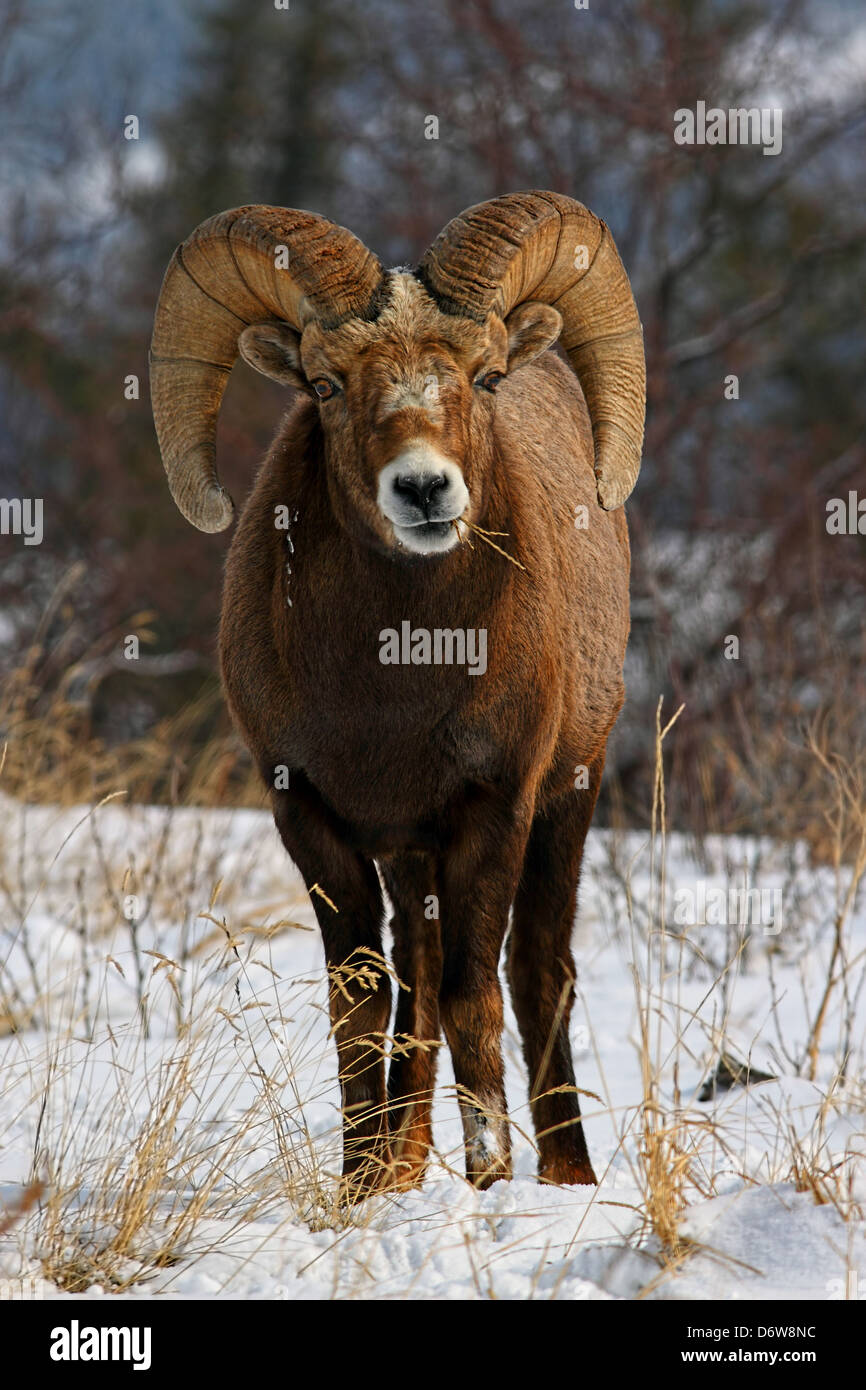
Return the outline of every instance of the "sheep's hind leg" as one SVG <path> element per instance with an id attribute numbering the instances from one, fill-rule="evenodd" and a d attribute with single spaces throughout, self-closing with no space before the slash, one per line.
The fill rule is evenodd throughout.
<path id="1" fill-rule="evenodd" d="M 388 1080 L 389 1120 L 396 1186 L 407 1189 L 422 1184 L 432 1138 L 432 1102 L 438 1049 L 440 1045 L 439 995 L 442 967 L 441 944 L 433 862 L 429 856 L 406 853 L 382 860 L 379 866 L 395 911 L 392 920 L 394 969 L 398 980 L 394 1035 Z"/>
<path id="2" fill-rule="evenodd" d="M 394 1176 L 388 1136 L 384 1057 L 390 1013 L 391 987 L 383 952 L 381 929 L 385 905 L 373 862 L 346 847 L 334 833 L 311 790 L 305 794 L 301 791 L 274 793 L 274 818 L 285 847 L 304 877 L 322 934 L 329 979 L 329 1003 L 331 1026 L 337 1047 L 343 1118 L 343 1194 L 352 1201 L 392 1184 Z"/>
<path id="3" fill-rule="evenodd" d="M 570 946 L 584 843 L 591 820 L 601 778 L 602 763 L 591 768 L 588 788 L 568 794 L 534 819 L 515 905 L 507 952 L 507 972 L 529 1077 L 531 1107 L 539 1151 L 540 1180 L 560 1184 L 594 1184 L 596 1180 L 587 1148 L 575 1083 L 569 1035 L 569 1021 L 574 995 L 575 968 Z"/>

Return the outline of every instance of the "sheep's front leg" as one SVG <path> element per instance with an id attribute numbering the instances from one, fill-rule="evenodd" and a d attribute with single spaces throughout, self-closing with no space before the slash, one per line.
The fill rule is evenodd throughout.
<path id="1" fill-rule="evenodd" d="M 498 974 L 498 964 L 528 836 L 529 817 L 513 809 L 482 802 L 467 808 L 461 833 L 441 860 L 440 879 L 443 968 L 440 1002 L 442 1022 L 451 1053 L 463 1124 L 467 1178 L 481 1189 L 512 1175 L 501 1043 L 503 1003 Z"/>
<path id="2" fill-rule="evenodd" d="M 329 978 L 330 1020 L 337 1046 L 343 1117 L 343 1173 L 347 1194 L 355 1199 L 386 1185 L 393 1177 L 388 1135 L 384 1055 L 391 1003 L 391 987 L 383 954 L 381 929 L 384 909 L 382 893 L 373 863 L 342 843 L 314 792 L 297 776 L 295 792 L 274 792 L 274 816 L 283 844 L 304 877 L 321 931 Z"/>

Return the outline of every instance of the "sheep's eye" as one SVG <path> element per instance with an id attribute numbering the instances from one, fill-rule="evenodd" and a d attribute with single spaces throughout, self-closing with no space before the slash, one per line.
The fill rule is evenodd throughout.
<path id="1" fill-rule="evenodd" d="M 325 377 L 312 380 L 311 384 L 317 395 L 322 400 L 327 399 L 334 395 L 335 391 L 335 385 Z"/>
<path id="2" fill-rule="evenodd" d="M 489 372 L 476 383 L 489 392 L 493 393 L 504 377 L 504 373 L 495 370 Z"/>

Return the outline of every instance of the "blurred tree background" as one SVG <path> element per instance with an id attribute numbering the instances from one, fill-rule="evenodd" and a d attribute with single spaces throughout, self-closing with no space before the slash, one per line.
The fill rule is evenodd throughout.
<path id="1" fill-rule="evenodd" d="M 518 188 L 544 187 L 575 195 L 609 223 L 632 281 L 645 330 L 649 380 L 647 435 L 641 479 L 628 507 L 634 554 L 633 633 L 627 668 L 628 701 L 611 747 L 603 815 L 645 824 L 651 792 L 653 723 L 658 696 L 686 705 L 672 755 L 671 814 L 681 828 L 807 833 L 798 820 L 812 772 L 798 751 L 801 727 L 819 721 L 843 756 L 853 758 L 864 736 L 864 536 L 827 534 L 827 499 L 865 492 L 866 215 L 863 211 L 866 19 L 856 4 L 794 0 L 623 0 L 578 11 L 570 0 L 447 0 L 417 8 L 395 1 L 295 0 L 279 11 L 270 0 L 156 0 L 143 11 L 83 0 L 71 10 L 59 0 L 0 1 L 0 497 L 43 497 L 46 537 L 39 547 L 0 535 L 0 670 L 15 695 L 3 708 L 46 719 L 61 693 L 82 748 L 117 747 L 144 738 L 180 708 L 195 709 L 182 734 L 190 758 L 217 736 L 243 769 L 218 696 L 214 650 L 225 537 L 197 536 L 175 511 L 162 475 L 149 409 L 146 347 L 162 274 L 175 245 L 209 214 L 250 201 L 312 208 L 350 227 L 389 264 L 414 262 L 447 220 L 467 205 Z M 283 392 L 239 363 L 228 389 L 218 437 L 222 476 L 237 500 L 243 498 L 285 403 Z M 697 105 L 783 109 L 783 150 L 769 158 L 757 146 L 675 144 L 674 112 Z M 123 637 L 141 634 L 142 661 L 123 661 Z M 179 763 L 149 794 L 176 795 Z M 222 796 L 240 795 L 234 771 L 220 782 Z M 138 118 L 138 140 L 124 138 L 128 116 Z M 126 399 L 130 375 L 140 381 L 139 398 Z"/>

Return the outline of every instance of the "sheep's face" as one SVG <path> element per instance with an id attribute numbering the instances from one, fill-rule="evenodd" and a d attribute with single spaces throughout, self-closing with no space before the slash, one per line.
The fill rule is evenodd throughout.
<path id="1" fill-rule="evenodd" d="M 241 353 L 256 368 L 303 389 L 317 400 L 324 435 L 328 481 L 335 513 L 349 531 L 366 542 L 399 554 L 434 555 L 451 549 L 460 540 L 459 521 L 476 519 L 482 507 L 492 453 L 489 442 L 498 386 L 504 378 L 555 342 L 561 327 L 560 314 L 548 306 L 526 302 L 504 320 L 493 314 L 483 324 L 441 312 L 419 282 L 409 272 L 390 272 L 388 300 L 375 322 L 354 320 L 328 331 L 312 321 L 300 336 L 285 325 L 258 325 L 241 334 Z"/>

